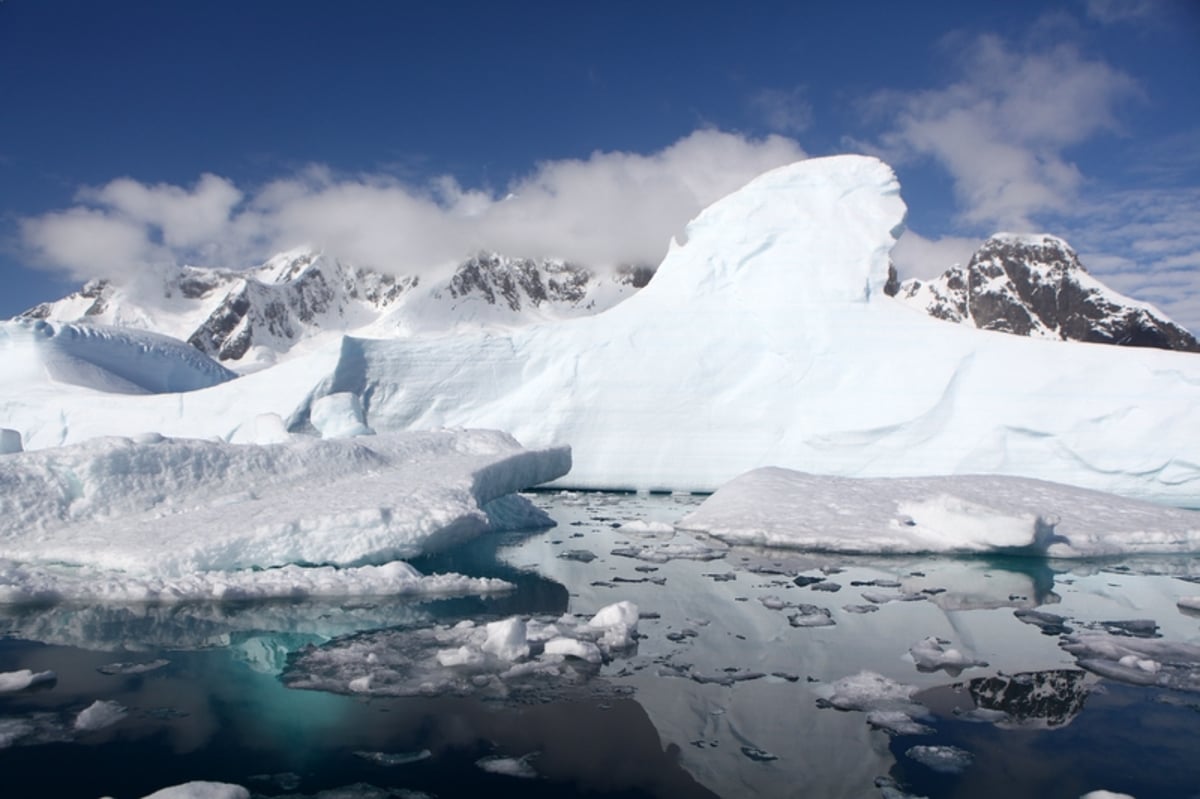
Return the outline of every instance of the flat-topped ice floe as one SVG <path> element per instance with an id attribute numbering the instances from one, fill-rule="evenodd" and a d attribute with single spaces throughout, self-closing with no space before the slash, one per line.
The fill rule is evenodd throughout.
<path id="1" fill-rule="evenodd" d="M 676 525 L 681 529 L 703 532 L 730 543 L 844 553 L 1000 553 L 1072 558 L 1101 557 L 1110 555 L 1200 552 L 1200 512 L 1169 507 L 1045 481 L 1014 477 L 977 475 L 917 478 L 849 478 L 822 476 L 767 466 L 746 473 L 722 487 Z"/>
<path id="2" fill-rule="evenodd" d="M 461 583 L 422 576 L 405 564 L 386 564 L 459 542 L 490 529 L 546 525 L 548 518 L 515 492 L 564 475 L 570 469 L 570 450 L 562 446 L 527 451 L 508 435 L 490 431 L 442 431 L 328 440 L 297 436 L 285 444 L 247 445 L 156 436 L 98 439 L 72 446 L 12 454 L 0 457 L 0 599 L 72 597 L 115 600 L 357 594 L 487 589 L 483 581 Z"/>

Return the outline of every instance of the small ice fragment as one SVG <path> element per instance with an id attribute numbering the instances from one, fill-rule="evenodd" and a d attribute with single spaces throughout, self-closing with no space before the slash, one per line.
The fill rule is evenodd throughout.
<path id="1" fill-rule="evenodd" d="M 933 729 L 918 722 L 905 712 L 894 710 L 876 710 L 868 713 L 866 721 L 871 727 L 882 730 L 892 735 L 923 735 L 932 733 Z"/>
<path id="2" fill-rule="evenodd" d="M 930 672 L 942 669 L 952 676 L 956 676 L 964 669 L 976 667 L 987 667 L 987 662 L 970 658 L 958 650 L 949 647 L 949 641 L 930 636 L 916 643 L 909 649 L 909 654 L 920 672 Z"/>
<path id="3" fill-rule="evenodd" d="M 102 729 L 118 722 L 126 716 L 127 712 L 125 707 L 116 702 L 105 700 L 98 700 L 79 713 L 74 723 L 74 727 L 77 731 L 86 732 Z"/>
<path id="4" fill-rule="evenodd" d="M 796 605 L 797 613 L 788 616 L 789 623 L 792 627 L 799 628 L 833 626 L 837 623 L 832 617 L 829 609 L 809 604 Z"/>
<path id="5" fill-rule="evenodd" d="M 1136 799 L 1132 795 L 1104 790 L 1096 790 L 1083 795 L 1079 799 Z"/>
<path id="6" fill-rule="evenodd" d="M 597 558 L 596 554 L 588 550 L 580 549 L 572 549 L 561 553 L 557 556 L 562 559 L 575 561 L 583 563 L 589 563 Z"/>
<path id="7" fill-rule="evenodd" d="M 1177 599 L 1177 607 L 1185 613 L 1196 614 L 1200 614 L 1200 596 L 1187 596 Z"/>
<path id="8" fill-rule="evenodd" d="M 745 745 L 741 747 L 742 753 L 749 759 L 759 762 L 770 762 L 778 759 L 778 756 L 754 746 Z"/>
<path id="9" fill-rule="evenodd" d="M 586 641 L 564 637 L 559 637 L 547 641 L 544 648 L 545 654 L 575 657 L 594 664 L 600 664 L 603 658 L 600 650 L 596 645 Z"/>
<path id="10" fill-rule="evenodd" d="M 517 616 L 486 624 L 487 637 L 481 648 L 485 651 L 507 661 L 516 661 L 529 656 L 529 647 L 526 641 L 526 625 L 524 620 Z"/>
<path id="11" fill-rule="evenodd" d="M 8 719 L 0 718 L 0 749 L 7 748 L 20 739 L 33 732 L 35 728 L 30 722 L 23 719 Z"/>
<path id="12" fill-rule="evenodd" d="M 519 758 L 496 756 L 490 756 L 482 758 L 476 761 L 476 765 L 481 769 L 490 773 L 525 779 L 535 779 L 539 776 L 529 763 L 538 753 L 532 753 Z"/>
<path id="13" fill-rule="evenodd" d="M 358 693 L 365 693 L 370 691 L 372 679 L 370 674 L 353 679 L 348 683 L 348 689 L 353 692 Z"/>
<path id="14" fill-rule="evenodd" d="M 203 781 L 194 781 L 174 786 L 166 787 L 144 797 L 142 799 L 250 799 L 250 794 L 248 790 L 240 786 L 232 784 Z"/>
<path id="15" fill-rule="evenodd" d="M 970 766 L 973 761 L 973 756 L 967 751 L 949 745 L 937 746 L 918 745 L 907 750 L 906 756 L 939 773 L 952 774 L 960 773 Z"/>
<path id="16" fill-rule="evenodd" d="M 765 608 L 772 610 L 780 610 L 787 607 L 789 604 L 777 596 L 771 595 L 760 597 L 760 601 Z"/>
<path id="17" fill-rule="evenodd" d="M 106 664 L 97 668 L 98 672 L 109 676 L 120 675 L 134 675 L 156 670 L 169 664 L 169 660 L 163 659 L 156 660 L 143 663 L 121 662 Z"/>
<path id="18" fill-rule="evenodd" d="M 0 694 L 21 691 L 39 685 L 53 683 L 58 679 L 54 671 L 33 672 L 27 669 L 11 672 L 0 672 Z"/>
<path id="19" fill-rule="evenodd" d="M 373 751 L 354 751 L 355 756 L 382 766 L 391 767 L 417 762 L 432 757 L 432 752 L 426 748 L 416 752 L 392 753 Z"/>

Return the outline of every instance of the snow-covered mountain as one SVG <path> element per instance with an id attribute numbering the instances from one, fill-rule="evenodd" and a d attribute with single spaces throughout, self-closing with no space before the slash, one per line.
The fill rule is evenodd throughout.
<path id="1" fill-rule="evenodd" d="M 289 431 L 313 430 L 327 396 L 351 395 L 337 406 L 362 409 L 355 423 L 378 432 L 454 427 L 504 429 L 527 446 L 572 445 L 574 468 L 560 483 L 579 487 L 712 490 L 750 469 L 772 465 L 820 474 L 867 477 L 996 474 L 1032 477 L 1177 504 L 1200 505 L 1200 360 L 1195 354 L 1001 335 L 936 320 L 885 296 L 889 257 L 906 213 L 894 173 L 875 158 L 845 156 L 804 161 L 767 173 L 701 212 L 646 286 L 604 312 L 507 327 L 453 328 L 402 337 L 340 336 L 267 369 L 204 390 L 97 402 L 95 392 L 50 382 L 39 387 L 0 380 L 0 425 L 18 430 L 28 450 L 109 434 L 159 433 L 241 440 L 265 413 Z M 436 302 L 460 312 L 511 310 L 501 291 L 485 297 L 446 288 Z"/>
<path id="2" fill-rule="evenodd" d="M 1200 352 L 1200 340 L 1152 306 L 1117 293 L 1087 272 L 1073 249 L 1062 239 L 1048 235 L 1024 235 L 1001 233 L 986 240 L 966 265 L 955 265 L 938 277 L 928 281 L 910 279 L 898 284 L 891 282 L 887 291 L 903 302 L 942 320 L 1025 336 Z"/>
<path id="3" fill-rule="evenodd" d="M 599 312 L 634 292 L 648 280 L 649 270 L 622 270 L 607 278 L 562 260 L 510 258 L 485 252 L 465 260 L 448 279 L 423 283 L 419 275 L 399 277 L 356 267 L 307 247 L 277 255 L 255 269 L 240 271 L 187 266 L 162 279 L 161 291 L 149 291 L 142 284 L 135 292 L 105 280 L 91 281 L 79 291 L 55 302 L 43 303 L 20 314 L 18 318 L 64 322 L 86 321 L 95 324 L 150 330 L 184 340 L 202 352 L 243 371 L 269 365 L 301 342 L 311 345 L 352 332 L 371 337 L 390 337 L 443 331 L 460 326 L 509 326 Z"/>

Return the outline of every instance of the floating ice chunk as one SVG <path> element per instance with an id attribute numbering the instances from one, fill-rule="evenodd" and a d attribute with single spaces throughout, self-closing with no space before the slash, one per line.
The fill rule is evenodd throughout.
<path id="1" fill-rule="evenodd" d="M 526 638 L 526 625 L 523 619 L 516 617 L 506 619 L 486 624 L 486 639 L 481 646 L 482 650 L 508 661 L 515 661 L 520 660 L 528 656 L 530 651 Z"/>
<path id="2" fill-rule="evenodd" d="M 773 595 L 759 597 L 760 603 L 766 608 L 772 610 L 781 610 L 789 606 L 789 603 L 777 596 Z"/>
<path id="3" fill-rule="evenodd" d="M 25 669 L 12 672 L 0 672 L 0 694 L 21 691 L 34 686 L 52 683 L 58 679 L 54 671 L 33 672 L 32 670 Z"/>
<path id="4" fill-rule="evenodd" d="M 161 789 L 142 798 L 145 799 L 250 799 L 251 793 L 243 787 L 233 784 L 203 781 L 195 781 Z"/>
<path id="5" fill-rule="evenodd" d="M 530 760 L 534 759 L 538 753 L 531 753 L 519 758 L 496 756 L 490 756 L 482 758 L 476 761 L 476 766 L 487 772 L 522 779 L 536 779 L 539 775 L 530 764 Z"/>
<path id="6" fill-rule="evenodd" d="M 829 609 L 811 604 L 800 604 L 795 606 L 798 613 L 788 615 L 789 625 L 797 628 L 833 626 L 836 624 Z"/>
<path id="7" fill-rule="evenodd" d="M 905 753 L 907 757 L 926 766 L 931 769 L 940 773 L 954 774 L 962 772 L 972 764 L 974 758 L 970 753 L 957 747 L 945 745 L 939 746 L 918 745 L 910 748 Z"/>
<path id="8" fill-rule="evenodd" d="M 906 712 L 894 710 L 876 710 L 868 713 L 866 718 L 867 722 L 871 727 L 883 730 L 892 735 L 921 735 L 933 733 L 933 729 L 916 721 Z"/>
<path id="9" fill-rule="evenodd" d="M 1177 599 L 1177 607 L 1186 613 L 1193 613 L 1200 614 L 1200 596 L 1187 596 Z"/>
<path id="10" fill-rule="evenodd" d="M 636 520 L 624 523 L 618 528 L 620 532 L 629 534 L 640 535 L 650 535 L 671 534 L 675 532 L 675 528 L 672 525 L 660 522 L 653 522 L 642 520 Z"/>
<path id="11" fill-rule="evenodd" d="M 730 543 L 849 553 L 997 552 L 1060 557 L 1090 557 L 1129 553 L 1184 553 L 1200 551 L 1200 513 L 1044 481 L 1017 477 L 976 475 L 909 478 L 854 478 L 813 475 L 772 466 L 749 471 L 722 486 L 675 526 L 679 529 L 700 531 Z"/>
<path id="12" fill-rule="evenodd" d="M 826 703 L 833 708 L 846 711 L 868 711 L 893 708 L 908 709 L 920 706 L 910 700 L 917 687 L 896 682 L 875 672 L 863 671 L 858 674 L 842 678 L 822 689 L 823 697 Z"/>
<path id="13" fill-rule="evenodd" d="M 310 409 L 310 422 L 319 432 L 322 438 L 346 438 L 365 435 L 373 435 L 374 431 L 366 425 L 364 410 L 359 396 L 346 391 L 322 396 L 313 402 Z"/>
<path id="14" fill-rule="evenodd" d="M 1139 685 L 1152 685 L 1184 691 L 1200 692 L 1200 645 L 1156 639 L 1140 638 L 1102 633 L 1079 633 L 1064 637 L 1061 647 L 1075 656 L 1080 667 L 1104 677 Z"/>
<path id="15" fill-rule="evenodd" d="M 354 751 L 355 756 L 382 766 L 392 767 L 421 761 L 432 757 L 432 753 L 428 748 L 414 752 L 392 753 L 373 751 Z"/>
<path id="16" fill-rule="evenodd" d="M 929 636 L 914 644 L 908 651 L 919 672 L 930 672 L 942 669 L 952 676 L 956 676 L 966 669 L 976 667 L 986 667 L 988 662 L 971 658 L 960 651 L 949 646 L 950 642 L 936 637 Z"/>
<path id="17" fill-rule="evenodd" d="M 592 628 L 598 628 L 603 630 L 602 642 L 610 649 L 623 649 L 633 646 L 636 637 L 639 612 L 637 605 L 629 601 L 622 601 L 606 606 L 598 611 L 587 624 Z"/>
<path id="18" fill-rule="evenodd" d="M 27 720 L 16 718 L 0 718 L 0 750 L 13 745 L 17 741 L 34 732 L 35 726 Z"/>
<path id="19" fill-rule="evenodd" d="M 481 651 L 468 646 L 461 646 L 456 648 L 437 651 L 436 657 L 437 661 L 440 665 L 447 667 L 458 666 L 476 666 L 485 663 L 485 657 Z"/>
<path id="20" fill-rule="evenodd" d="M 6 428 L 0 428 L 0 455 L 5 454 L 19 453 L 23 451 L 21 432 Z"/>
<path id="21" fill-rule="evenodd" d="M 1132 795 L 1121 793 L 1113 792 L 1106 790 L 1095 790 L 1081 796 L 1080 799 L 1136 799 Z"/>
<path id="22" fill-rule="evenodd" d="M 105 700 L 97 700 L 78 714 L 74 723 L 74 727 L 77 731 L 86 732 L 99 730 L 117 723 L 127 715 L 127 711 L 125 707 L 116 702 Z"/>
<path id="23" fill-rule="evenodd" d="M 167 659 L 157 659 L 152 661 L 140 663 L 126 662 L 119 662 L 107 664 L 97 667 L 97 671 L 103 674 L 112 676 L 117 675 L 132 675 L 141 674 L 156 670 L 170 664 Z"/>
<path id="24" fill-rule="evenodd" d="M 544 651 L 547 655 L 560 655 L 566 657 L 574 657 L 591 663 L 598 664 L 602 662 L 603 657 L 599 647 L 589 642 L 573 638 L 559 637 L 545 642 Z"/>

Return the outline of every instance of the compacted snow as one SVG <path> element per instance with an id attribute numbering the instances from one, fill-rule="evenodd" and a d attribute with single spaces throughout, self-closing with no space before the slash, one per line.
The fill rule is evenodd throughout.
<path id="1" fill-rule="evenodd" d="M 297 436 L 286 444 L 244 445 L 156 436 L 96 439 L 73 446 L 10 454 L 0 458 L 0 601 L 66 598 L 117 600 L 416 593 L 494 590 L 503 583 L 446 576 L 425 577 L 398 560 L 459 542 L 489 529 L 548 525 L 545 515 L 513 493 L 567 473 L 571 463 L 568 448 L 526 450 L 506 434 L 484 431 L 441 431 L 326 440 Z"/>
<path id="2" fill-rule="evenodd" d="M 727 542 L 841 553 L 970 553 L 993 552 L 1060 557 L 1094 557 L 1130 553 L 1200 553 L 1200 512 L 1167 507 L 1099 492 L 1027 478 L 979 475 L 913 478 L 852 478 L 820 476 L 770 466 L 746 473 L 722 487 L 678 523 L 679 528 L 703 532 Z"/>

